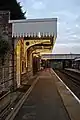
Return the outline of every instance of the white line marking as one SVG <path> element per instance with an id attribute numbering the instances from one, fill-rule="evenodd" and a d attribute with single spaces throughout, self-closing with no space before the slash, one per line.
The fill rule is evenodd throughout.
<path id="1" fill-rule="evenodd" d="M 63 84 L 67 89 L 68 91 L 69 89 L 69 91 L 73 96 L 79 103 L 80 105 L 80 100 L 79 99 L 70 89 L 61 79 L 56 73 L 52 70 L 56 76 Z"/>

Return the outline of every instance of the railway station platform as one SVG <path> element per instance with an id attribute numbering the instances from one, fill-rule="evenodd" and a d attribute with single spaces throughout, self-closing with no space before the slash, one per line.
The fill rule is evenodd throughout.
<path id="1" fill-rule="evenodd" d="M 33 83 L 29 89 L 15 107 L 16 108 L 13 108 L 12 112 L 7 116 L 5 120 L 80 120 L 80 112 L 79 114 L 80 108 L 80 104 L 71 93 L 64 83 L 60 79 L 57 75 L 51 68 L 47 68 L 47 69 L 40 71 L 36 79 L 34 79 Z"/>
<path id="2" fill-rule="evenodd" d="M 79 104 L 73 97 L 69 92 L 68 90 L 64 90 L 66 89 L 58 79 L 52 69 L 49 68 L 49 69 L 42 70 L 39 74 L 39 76 L 37 77 L 35 85 L 32 90 L 28 95 L 20 108 L 18 106 L 18 110 L 16 113 L 15 108 L 13 113 L 10 119 L 9 118 L 5 120 L 36 120 L 79 120 L 80 116 L 78 115 L 80 107 Z M 75 111 L 73 107 L 78 108 L 78 111 L 77 109 L 75 113 Z M 73 105 L 74 103 L 74 107 Z"/>
<path id="3" fill-rule="evenodd" d="M 46 70 L 41 72 L 38 78 L 38 80 L 35 86 L 29 96 L 28 99 L 26 99 L 23 105 L 20 110 L 16 116 L 14 120 L 25 120 L 23 119 L 30 120 L 55 120 L 53 119 L 58 120 L 70 120 L 69 116 L 64 106 L 60 96 L 56 88 L 55 83 L 51 74 L 49 70 L 49 69 Z"/>
<path id="4" fill-rule="evenodd" d="M 65 70 L 71 71 L 76 73 L 80 73 L 80 70 L 77 69 L 65 68 Z"/>

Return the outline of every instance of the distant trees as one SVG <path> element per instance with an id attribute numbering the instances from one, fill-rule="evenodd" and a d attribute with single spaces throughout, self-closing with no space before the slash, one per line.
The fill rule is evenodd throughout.
<path id="1" fill-rule="evenodd" d="M 12 20 L 25 19 L 26 19 L 25 14 L 26 13 L 23 13 L 21 8 L 23 7 L 21 5 L 20 7 L 20 2 L 17 2 L 17 0 L 0 0 L 0 10 L 5 11 L 3 10 L 10 11 L 10 19 Z"/>

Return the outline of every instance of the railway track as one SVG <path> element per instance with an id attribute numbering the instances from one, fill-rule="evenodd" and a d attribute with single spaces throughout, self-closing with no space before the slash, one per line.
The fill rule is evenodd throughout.
<path id="1" fill-rule="evenodd" d="M 14 102 L 8 104 L 0 113 L 0 120 L 5 120 L 8 115 L 10 114 L 13 109 L 14 111 L 14 109 L 16 106 L 24 96 L 26 92 L 27 92 L 34 82 L 34 81 L 37 77 L 39 74 L 38 72 L 36 75 L 27 82 L 27 84 L 23 84 L 21 88 L 18 89 L 18 90 L 20 93 L 17 98 L 17 100 L 16 98 Z"/>
<path id="2" fill-rule="evenodd" d="M 5 120 L 6 116 L 11 112 L 15 105 L 16 105 L 23 95 L 24 94 L 20 94 L 17 98 L 13 103 L 9 103 L 0 113 L 0 120 Z"/>
<path id="3" fill-rule="evenodd" d="M 14 101 L 15 102 L 10 103 L 12 102 L 8 103 L 8 104 L 0 113 L 0 120 L 5 120 L 5 119 L 14 108 L 19 101 L 23 96 L 28 89 L 29 89 L 31 85 L 25 85 L 24 88 L 20 88 L 19 91 L 21 92 L 18 96 Z"/>
<path id="4" fill-rule="evenodd" d="M 76 73 L 65 70 L 54 70 L 57 74 L 63 81 L 73 92 L 80 100 L 80 74 L 76 74 Z"/>

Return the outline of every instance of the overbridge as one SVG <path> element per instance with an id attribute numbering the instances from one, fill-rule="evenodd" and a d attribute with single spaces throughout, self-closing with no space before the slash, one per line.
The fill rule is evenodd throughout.
<path id="1" fill-rule="evenodd" d="M 44 54 L 40 57 L 43 59 L 49 59 L 58 60 L 63 59 L 61 60 L 65 59 L 68 60 L 78 58 L 76 57 L 80 57 L 80 54 Z"/>
<path id="2" fill-rule="evenodd" d="M 41 57 L 43 63 L 49 62 L 50 66 L 50 67 L 54 68 L 63 69 L 67 67 L 71 68 L 73 65 L 74 60 L 76 59 L 77 60 L 80 56 L 80 54 L 42 54 Z"/>

